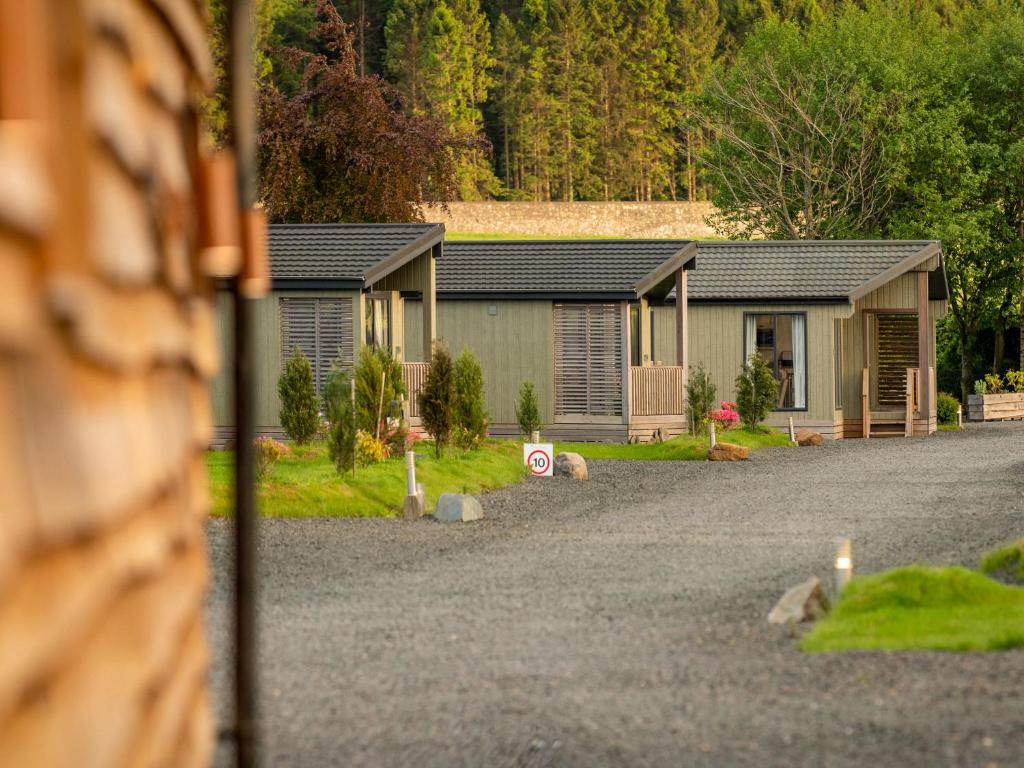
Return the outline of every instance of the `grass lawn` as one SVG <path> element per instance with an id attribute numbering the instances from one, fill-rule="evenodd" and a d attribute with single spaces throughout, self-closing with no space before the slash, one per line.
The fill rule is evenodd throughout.
<path id="1" fill-rule="evenodd" d="M 952 431 L 956 432 L 962 430 L 955 423 L 945 424 L 941 423 L 937 425 L 937 431 Z"/>
<path id="2" fill-rule="evenodd" d="M 650 460 L 702 460 L 707 458 L 708 442 L 706 436 L 697 437 L 682 435 L 664 443 L 656 444 L 559 443 L 555 444 L 555 452 L 569 451 L 578 453 L 587 459 Z M 752 432 L 741 428 L 718 433 L 718 441 L 746 446 L 754 450 L 767 447 L 792 447 L 787 434 L 767 427 L 764 431 Z"/>
<path id="3" fill-rule="evenodd" d="M 380 464 L 359 468 L 354 480 L 349 472 L 339 476 L 329 458 L 325 444 L 316 444 L 303 447 L 292 446 L 292 453 L 279 461 L 268 480 L 258 484 L 259 511 L 263 516 L 274 517 L 332 516 L 337 517 L 391 517 L 400 512 L 405 493 L 405 470 L 403 458 L 394 458 Z M 422 443 L 417 446 L 417 481 L 424 485 L 428 509 L 432 509 L 441 494 L 447 492 L 474 494 L 518 482 L 527 474 L 522 461 L 522 447 L 517 441 L 486 441 L 481 450 L 465 452 L 453 450 L 440 460 L 434 458 L 432 444 Z M 213 451 L 206 455 L 211 484 L 213 516 L 231 515 L 233 500 L 233 454 L 226 451 Z"/>
<path id="4" fill-rule="evenodd" d="M 979 573 L 958 567 L 935 567 L 911 566 L 852 580 L 834 609 L 805 636 L 801 645 L 802 650 L 813 652 L 884 650 L 988 651 L 1024 647 L 1024 589 L 1001 584 Z"/>

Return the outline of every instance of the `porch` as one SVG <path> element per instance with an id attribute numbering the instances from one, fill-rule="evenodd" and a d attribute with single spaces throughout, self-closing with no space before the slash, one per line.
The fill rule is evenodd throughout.
<path id="1" fill-rule="evenodd" d="M 865 368 L 862 372 L 862 421 L 861 434 L 868 438 L 891 437 L 911 437 L 917 435 L 928 435 L 933 430 L 927 414 L 922 407 L 923 399 L 923 385 L 928 381 L 934 380 L 934 368 L 928 367 L 927 378 L 923 377 L 921 368 L 906 368 L 901 395 L 903 399 L 902 408 L 893 408 L 895 392 L 882 393 L 881 397 L 888 406 L 880 406 L 877 401 L 872 401 L 872 382 L 870 368 Z"/>
<path id="2" fill-rule="evenodd" d="M 650 442 L 660 429 L 664 438 L 674 437 L 686 431 L 687 427 L 685 400 L 687 371 L 684 366 L 649 365 L 645 366 L 630 366 L 629 384 L 628 435 L 630 441 Z"/>

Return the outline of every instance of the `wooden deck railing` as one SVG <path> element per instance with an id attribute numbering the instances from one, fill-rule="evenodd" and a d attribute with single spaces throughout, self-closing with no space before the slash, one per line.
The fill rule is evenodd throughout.
<path id="1" fill-rule="evenodd" d="M 685 414 L 685 386 L 686 372 L 684 368 L 679 366 L 631 366 L 630 375 L 630 411 L 632 416 L 658 416 L 681 415 Z"/>
<path id="2" fill-rule="evenodd" d="M 429 366 L 426 362 L 402 363 L 403 381 L 406 391 L 406 397 L 408 404 L 406 418 L 419 418 L 418 395 L 422 390 Z"/>
<path id="3" fill-rule="evenodd" d="M 920 373 L 920 369 L 916 368 L 906 368 L 906 395 L 905 418 L 905 436 L 910 438 L 913 434 L 913 422 L 915 414 L 919 409 L 920 397 L 919 389 Z"/>

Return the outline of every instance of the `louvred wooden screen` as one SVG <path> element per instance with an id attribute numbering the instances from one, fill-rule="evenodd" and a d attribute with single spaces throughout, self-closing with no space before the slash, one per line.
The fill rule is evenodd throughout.
<path id="1" fill-rule="evenodd" d="M 622 412 L 622 378 L 623 350 L 621 307 L 616 304 L 554 304 L 554 344 L 556 401 L 554 415 L 620 416 Z"/>

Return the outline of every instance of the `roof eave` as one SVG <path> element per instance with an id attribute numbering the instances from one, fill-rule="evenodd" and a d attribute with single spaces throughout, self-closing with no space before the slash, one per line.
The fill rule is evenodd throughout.
<path id="1" fill-rule="evenodd" d="M 435 224 L 426 232 L 415 240 L 407 244 L 397 251 L 379 262 L 367 270 L 363 278 L 364 287 L 368 287 L 400 268 L 444 240 L 445 228 L 444 224 Z"/>
<path id="2" fill-rule="evenodd" d="M 676 253 L 641 279 L 634 288 L 636 298 L 643 296 L 667 279 L 678 269 L 691 269 L 696 258 L 698 245 L 696 240 L 687 244 Z"/>
<path id="3" fill-rule="evenodd" d="M 856 301 L 915 267 L 935 255 L 939 254 L 939 268 L 942 269 L 942 250 L 940 241 L 930 241 L 921 250 L 904 259 L 856 288 L 848 295 L 851 302 Z"/>

